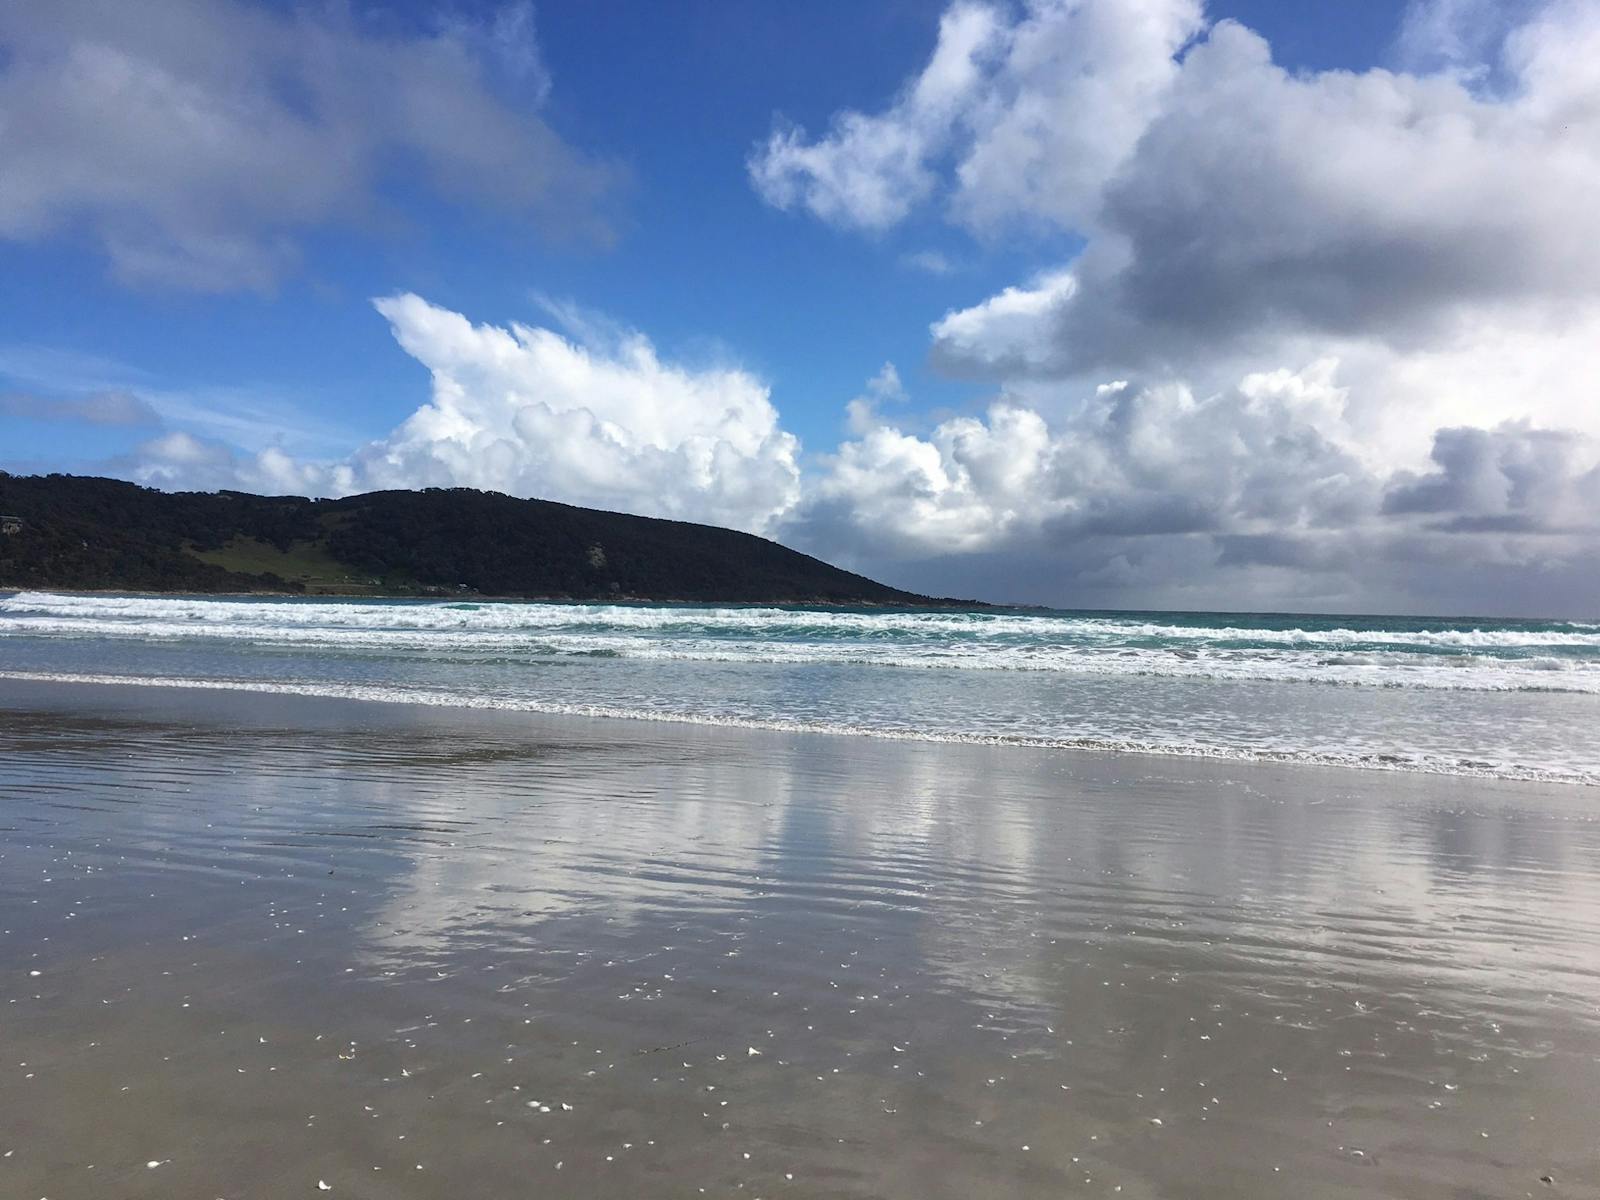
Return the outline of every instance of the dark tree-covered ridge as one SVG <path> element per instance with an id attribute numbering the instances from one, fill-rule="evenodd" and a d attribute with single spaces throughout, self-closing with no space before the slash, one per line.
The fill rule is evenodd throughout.
<path id="1" fill-rule="evenodd" d="M 454 593 L 549 599 L 918 605 L 951 604 L 889 587 L 753 535 L 716 527 L 602 511 L 463 488 L 378 492 L 332 500 L 236 493 L 168 493 L 117 480 L 62 475 L 24 476 L 0 474 L 0 587 L 193 592 L 298 592 L 312 594 L 433 595 Z"/>

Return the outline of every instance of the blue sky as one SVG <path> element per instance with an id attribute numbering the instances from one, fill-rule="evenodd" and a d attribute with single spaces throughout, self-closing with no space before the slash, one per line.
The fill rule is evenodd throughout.
<path id="1" fill-rule="evenodd" d="M 1521 169 L 1569 184 L 1571 126 L 1549 115 L 1575 85 L 1550 46 L 1582 45 L 1593 23 L 1582 5 L 1474 1 L 1305 5 L 1185 0 L 1039 0 L 1034 4 L 289 4 L 153 4 L 175 22 L 143 30 L 94 0 L 0 17 L 0 162 L 22 163 L 20 199 L 0 200 L 0 468 L 112 473 L 163 486 L 349 489 L 446 481 L 741 525 L 902 582 L 1033 600 L 1217 604 L 1237 595 L 1302 607 L 1454 606 L 1462 553 L 1507 567 L 1504 605 L 1524 606 L 1514 579 L 1532 563 L 1582 608 L 1591 584 L 1571 514 L 1588 497 L 1592 400 L 1544 385 L 1581 362 L 1586 327 L 1551 330 L 1538 314 L 1558 301 L 1586 314 L 1593 295 L 1545 247 L 1586 233 L 1567 210 L 1509 211 L 1492 193 L 1497 131 L 1513 123 Z M 446 457 L 417 449 L 443 426 L 395 432 L 448 382 L 478 403 L 583 407 L 559 358 L 533 356 L 510 376 L 453 358 L 433 312 L 489 329 L 525 322 L 615 365 L 635 333 L 702 405 L 678 434 L 639 432 L 665 375 L 624 371 L 626 396 L 590 423 L 704 475 L 697 438 L 720 439 L 718 387 L 737 393 L 739 461 L 777 474 L 676 487 L 627 458 L 610 463 L 511 431 L 515 412 L 481 416 L 516 462 L 478 473 L 488 440 Z M 1287 497 L 1282 480 L 1200 477 L 1199 463 L 1134 461 L 1105 439 L 1136 416 L 1166 435 L 1197 419 L 1256 462 L 1255 437 L 1315 443 L 1320 498 Z M 904 103 L 966 16 L 982 29 L 970 76 L 932 109 Z M 1433 119 L 1469 131 L 1449 153 L 1429 139 L 1415 196 L 1394 172 L 1394 138 Z M 63 115 L 51 82 L 77 68 L 137 89 L 98 112 Z M 259 79 L 239 82 L 203 55 L 244 31 L 267 40 Z M 469 93 L 456 146 L 414 135 L 387 111 L 430 113 Z M 1059 84 L 1077 70 L 1128 105 L 1127 132 L 1102 145 L 1114 119 Z M 1051 192 L 1083 146 L 1106 160 L 1078 197 Z M 83 396 L 133 396 L 152 417 L 84 419 Z M 1486 236 L 1516 259 L 1490 284 L 1465 265 Z M 1524 478 L 1557 460 L 1568 490 L 1535 496 Z M 1460 427 L 1488 439 L 1457 462 L 1437 434 Z M 881 186 L 910 198 L 885 217 L 851 188 Z M 1419 226 L 1435 178 L 1459 208 Z M 1007 184 L 1007 153 L 1045 181 L 1024 194 Z M 372 301 L 403 294 L 427 303 L 396 322 Z M 503 184 L 513 156 L 539 159 L 536 182 Z M 320 98 L 317 71 L 348 74 L 350 87 Z M 198 119 L 191 130 L 161 107 L 179 93 Z M 127 166 L 106 161 L 101 135 L 132 148 Z M 1032 463 L 1027 479 L 1005 477 L 989 460 Z M 186 221 L 223 248 L 192 251 Z M 1304 108 L 1304 133 L 1287 124 L 1285 96 Z M 1213 215 L 1257 204 L 1262 211 L 1233 225 Z M 1079 316 L 1091 283 L 1111 301 Z M 160 179 L 140 180 L 141 163 L 169 161 Z M 891 362 L 898 382 L 868 385 Z"/>

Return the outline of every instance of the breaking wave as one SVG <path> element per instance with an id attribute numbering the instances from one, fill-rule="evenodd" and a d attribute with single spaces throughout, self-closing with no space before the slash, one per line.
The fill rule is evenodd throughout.
<path id="1" fill-rule="evenodd" d="M 0 600 L 0 633 L 39 637 L 229 642 L 349 654 L 493 657 L 500 660 L 554 656 L 798 665 L 817 663 L 914 669 L 1042 672 L 1295 682 L 1442 690 L 1600 693 L 1600 626 L 1573 622 L 1449 621 L 1427 619 L 1268 617 L 1219 618 L 1216 614 L 1086 614 L 1016 610 L 805 609 L 775 607 L 140 597 L 23 592 Z"/>

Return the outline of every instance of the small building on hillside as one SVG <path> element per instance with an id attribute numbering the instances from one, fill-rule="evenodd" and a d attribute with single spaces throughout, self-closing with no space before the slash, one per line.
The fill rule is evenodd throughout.
<path id="1" fill-rule="evenodd" d="M 0 534 L 11 534 L 20 533 L 25 523 L 22 517 L 0 513 Z"/>

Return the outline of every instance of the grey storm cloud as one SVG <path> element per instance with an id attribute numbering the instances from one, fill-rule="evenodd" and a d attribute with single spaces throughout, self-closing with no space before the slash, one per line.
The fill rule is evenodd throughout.
<path id="1" fill-rule="evenodd" d="M 404 199 L 387 183 L 397 165 L 442 196 L 498 212 L 557 236 L 610 239 L 609 205 L 619 172 L 572 149 L 533 111 L 548 88 L 527 6 L 509 6 L 486 24 L 449 23 L 427 33 L 396 31 L 348 6 L 312 5 L 287 10 L 236 0 L 170 0 L 156 5 L 109 0 L 0 4 L 0 237 L 23 241 L 79 233 L 100 246 L 123 281 L 209 291 L 266 288 L 299 264 L 301 235 L 324 226 L 380 230 L 404 215 Z"/>
<path id="2" fill-rule="evenodd" d="M 1429 516 L 1439 528 L 1462 531 L 1577 533 L 1600 533 L 1600 466 L 1593 466 L 1583 439 L 1569 432 L 1507 425 L 1495 429 L 1455 428 L 1438 431 L 1432 454 L 1436 469 L 1428 474 L 1401 473 L 1391 484 L 1384 501 L 1385 513 Z"/>

